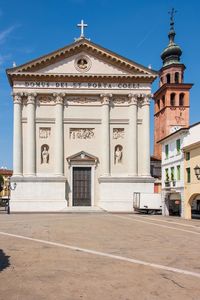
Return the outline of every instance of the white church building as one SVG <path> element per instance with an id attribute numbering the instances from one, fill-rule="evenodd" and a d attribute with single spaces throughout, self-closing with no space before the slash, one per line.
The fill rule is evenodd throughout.
<path id="1" fill-rule="evenodd" d="M 82 33 L 80 38 L 70 45 L 19 66 L 7 70 L 7 75 L 13 91 L 14 117 L 13 172 L 12 182 L 16 184 L 16 188 L 12 191 L 10 205 L 12 211 L 66 211 L 78 207 L 88 207 L 113 211 L 132 211 L 133 193 L 137 192 L 154 193 L 154 180 L 150 175 L 150 109 L 151 85 L 158 73 L 108 50 L 86 39 Z"/>

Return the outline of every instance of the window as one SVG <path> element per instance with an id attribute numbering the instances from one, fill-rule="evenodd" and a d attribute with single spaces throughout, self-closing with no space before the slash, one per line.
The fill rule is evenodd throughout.
<path id="1" fill-rule="evenodd" d="M 190 159 L 190 152 L 186 152 L 185 157 L 186 157 L 186 161 L 189 161 Z"/>
<path id="2" fill-rule="evenodd" d="M 187 178 L 187 183 L 190 183 L 191 181 L 191 177 L 190 168 L 186 168 Z"/>
<path id="3" fill-rule="evenodd" d="M 160 100 L 158 98 L 157 103 L 158 110 L 160 110 Z"/>
<path id="4" fill-rule="evenodd" d="M 165 158 L 168 159 L 169 153 L 169 145 L 165 145 Z"/>
<path id="5" fill-rule="evenodd" d="M 177 180 L 180 180 L 180 165 L 178 165 L 177 168 Z"/>
<path id="6" fill-rule="evenodd" d="M 180 154 L 180 139 L 176 140 L 176 146 L 177 154 Z"/>
<path id="7" fill-rule="evenodd" d="M 168 168 L 166 168 L 165 171 L 165 181 L 169 181 L 169 177 Z"/>
<path id="8" fill-rule="evenodd" d="M 171 93 L 170 98 L 170 104 L 171 106 L 175 106 L 175 93 Z"/>
<path id="9" fill-rule="evenodd" d="M 179 96 L 179 106 L 184 106 L 184 93 L 181 93 Z"/>
<path id="10" fill-rule="evenodd" d="M 166 77 L 166 83 L 170 83 L 171 81 L 171 80 L 170 76 L 171 78 L 170 74 L 167 74 Z"/>
<path id="11" fill-rule="evenodd" d="M 171 167 L 171 181 L 174 181 L 175 179 L 174 171 L 174 167 Z"/>
<path id="12" fill-rule="evenodd" d="M 165 106 L 165 95 L 162 96 L 162 102 L 164 108 Z"/>
<path id="13" fill-rule="evenodd" d="M 175 83 L 179 83 L 179 73 L 177 71 L 175 74 Z"/>

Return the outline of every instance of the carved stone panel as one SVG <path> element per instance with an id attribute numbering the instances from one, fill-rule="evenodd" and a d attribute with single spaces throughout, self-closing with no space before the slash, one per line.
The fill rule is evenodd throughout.
<path id="1" fill-rule="evenodd" d="M 117 96 L 113 98 L 113 103 L 117 105 L 122 104 L 123 105 L 124 104 L 128 104 L 129 100 L 128 97 L 124 96 Z"/>
<path id="2" fill-rule="evenodd" d="M 38 104 L 55 104 L 55 100 L 52 96 L 48 95 L 42 95 L 37 97 L 39 98 L 36 100 L 38 100 Z"/>
<path id="3" fill-rule="evenodd" d="M 70 128 L 70 138 L 73 139 L 90 139 L 94 138 L 94 128 Z"/>
<path id="4" fill-rule="evenodd" d="M 71 97 L 67 97 L 66 99 L 66 103 L 65 104 L 75 105 L 78 104 L 76 105 L 83 104 L 87 104 L 89 103 L 94 104 L 98 104 L 100 99 L 97 97 L 81 96 L 75 96 Z"/>
<path id="5" fill-rule="evenodd" d="M 113 128 L 113 139 L 123 139 L 124 137 L 124 128 Z"/>
<path id="6" fill-rule="evenodd" d="M 39 129 L 39 137 L 42 139 L 47 139 L 51 134 L 51 128 L 41 127 Z"/>

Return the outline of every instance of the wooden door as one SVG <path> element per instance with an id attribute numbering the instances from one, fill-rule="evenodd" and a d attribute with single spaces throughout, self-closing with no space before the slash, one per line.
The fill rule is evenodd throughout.
<path id="1" fill-rule="evenodd" d="M 89 167 L 74 167 L 73 170 L 73 206 L 91 206 L 91 168 Z"/>

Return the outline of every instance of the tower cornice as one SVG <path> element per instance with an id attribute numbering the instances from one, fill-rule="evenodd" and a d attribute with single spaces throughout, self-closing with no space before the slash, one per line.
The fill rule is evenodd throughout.
<path id="1" fill-rule="evenodd" d="M 181 90 L 181 91 L 191 89 L 194 84 L 192 83 L 169 83 L 171 84 L 165 83 L 167 84 L 164 84 L 154 93 L 152 98 L 154 99 L 158 97 L 159 95 L 160 94 L 166 91 L 167 90 L 171 90 L 175 91 L 176 89 L 176 91 Z"/>

